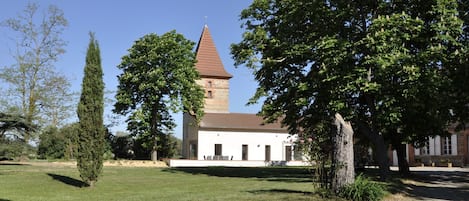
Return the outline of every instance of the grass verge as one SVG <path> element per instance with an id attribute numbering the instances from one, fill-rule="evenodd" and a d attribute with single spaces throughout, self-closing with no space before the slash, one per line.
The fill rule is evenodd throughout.
<path id="1" fill-rule="evenodd" d="M 13 164 L 0 164 L 0 201 L 12 200 L 16 201 L 27 200 L 124 200 L 128 201 L 157 200 L 325 200 L 315 193 L 308 171 L 303 168 L 225 168 L 221 167 L 203 168 L 161 168 L 139 167 L 104 167 L 103 174 L 94 188 L 83 188 L 77 169 L 72 166 L 59 166 Z M 340 199 L 335 197 L 328 200 L 335 200 Z"/>

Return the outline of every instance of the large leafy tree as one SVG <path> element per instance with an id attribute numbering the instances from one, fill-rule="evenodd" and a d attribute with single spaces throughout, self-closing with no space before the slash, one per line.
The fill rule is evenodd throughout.
<path id="1" fill-rule="evenodd" d="M 261 113 L 269 122 L 284 116 L 282 123 L 288 126 L 291 132 L 314 136 L 318 140 L 322 134 L 327 138 L 327 133 L 323 129 L 334 113 L 339 113 L 352 123 L 356 134 L 367 137 L 374 145 L 383 180 L 389 171 L 387 152 L 390 143 L 402 154 L 403 143 L 418 143 L 433 135 L 444 133 L 450 120 L 452 104 L 449 92 L 456 88 L 447 70 L 452 69 L 461 70 L 454 62 L 461 63 L 461 54 L 464 50 L 461 46 L 462 25 L 457 8 L 457 2 L 450 0 L 418 1 L 356 1 L 334 0 L 321 1 L 265 0 L 255 0 L 250 7 L 244 10 L 241 15 L 246 31 L 241 42 L 232 46 L 232 53 L 237 65 L 245 64 L 254 71 L 255 78 L 259 83 L 259 87 L 252 100 L 253 102 L 265 97 Z M 406 171 L 405 163 L 401 170 Z"/>
<path id="2" fill-rule="evenodd" d="M 67 20 L 65 19 L 63 11 L 52 4 L 42 16 L 39 12 L 39 6 L 31 2 L 18 17 L 9 19 L 3 22 L 2 25 L 12 31 L 16 49 L 12 50 L 12 55 L 16 61 L 16 65 L 1 68 L 0 73 L 0 80 L 4 81 L 6 88 L 6 92 L 3 97 L 7 104 L 4 109 L 20 113 L 28 123 L 43 124 L 56 126 L 60 124 L 62 120 L 68 118 L 70 114 L 68 112 L 70 103 L 69 82 L 67 78 L 56 71 L 54 64 L 65 51 L 64 48 L 66 43 L 60 36 L 68 24 Z M 29 141 L 33 137 L 32 132 L 25 132 L 22 137 L 25 141 Z"/>
<path id="3" fill-rule="evenodd" d="M 77 164 L 80 175 L 84 182 L 93 187 L 99 176 L 102 170 L 103 162 L 103 156 L 105 149 L 106 142 L 105 137 L 105 128 L 103 123 L 104 101 L 104 90 L 103 73 L 101 65 L 100 49 L 97 41 L 95 38 L 93 33 L 90 33 L 90 40 L 86 57 L 86 62 L 84 70 L 84 75 L 80 100 L 77 111 L 79 122 L 80 132 L 78 136 L 78 149 Z"/>
<path id="4" fill-rule="evenodd" d="M 456 119 L 459 123 L 457 130 L 462 129 L 467 129 L 469 126 L 469 86 L 469 78 L 468 80 L 469 74 L 469 1 L 459 0 L 458 3 L 458 9 L 460 18 L 463 20 L 463 33 L 461 37 L 457 38 L 458 41 L 461 42 L 464 48 L 460 53 L 462 55 L 459 60 L 452 62 L 452 66 L 453 65 L 457 67 L 448 72 L 453 80 L 453 90 L 451 94 L 454 101 L 455 110 L 454 111 Z"/>
<path id="5" fill-rule="evenodd" d="M 117 67 L 122 70 L 122 74 L 118 76 L 119 82 L 118 90 L 116 96 L 117 101 L 115 105 L 114 112 L 123 115 L 128 115 L 128 129 L 132 135 L 136 136 L 144 142 L 144 147 L 151 148 L 151 159 L 156 161 L 158 157 L 157 150 L 166 150 L 168 139 L 168 134 L 174 129 L 175 125 L 174 121 L 170 113 L 180 111 L 189 112 L 199 118 L 203 115 L 203 91 L 194 81 L 200 78 L 194 66 L 195 60 L 195 53 L 193 52 L 194 42 L 185 39 L 183 35 L 179 34 L 174 31 L 170 31 L 160 36 L 156 34 L 148 34 L 137 40 L 133 46 L 128 50 L 130 54 L 123 56 L 121 64 Z"/>

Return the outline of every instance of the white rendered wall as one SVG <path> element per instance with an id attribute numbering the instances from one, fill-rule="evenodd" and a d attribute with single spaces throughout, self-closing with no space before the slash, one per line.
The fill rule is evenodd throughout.
<path id="1" fill-rule="evenodd" d="M 254 132 L 239 132 L 217 131 L 199 131 L 198 142 L 199 143 L 198 150 L 198 160 L 204 160 L 204 156 L 215 156 L 215 144 L 222 144 L 222 156 L 229 156 L 229 159 L 238 160 L 242 160 L 242 145 L 248 145 L 248 160 L 265 160 L 265 146 L 270 145 L 271 161 L 277 161 L 286 160 L 285 151 L 285 146 L 292 146 L 296 138 L 286 133 L 276 133 Z"/>

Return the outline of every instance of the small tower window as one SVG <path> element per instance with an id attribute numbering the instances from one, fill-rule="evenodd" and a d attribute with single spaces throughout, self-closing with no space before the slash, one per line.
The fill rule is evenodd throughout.
<path id="1" fill-rule="evenodd" d="M 208 81 L 207 86 L 208 84 L 208 88 L 212 88 L 212 81 Z"/>
<path id="2" fill-rule="evenodd" d="M 207 91 L 207 98 L 213 98 L 213 94 L 211 90 Z"/>

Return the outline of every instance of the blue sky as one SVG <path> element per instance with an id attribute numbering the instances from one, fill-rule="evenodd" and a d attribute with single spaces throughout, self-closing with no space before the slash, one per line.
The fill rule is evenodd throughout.
<path id="1" fill-rule="evenodd" d="M 257 85 L 250 70 L 242 66 L 235 68 L 230 53 L 230 44 L 240 42 L 243 30 L 240 26 L 239 16 L 242 10 L 251 4 L 252 0 L 168 0 L 164 1 L 150 0 L 47 0 L 39 1 L 3 0 L 0 7 L 0 21 L 16 17 L 24 9 L 28 2 L 36 2 L 39 6 L 40 14 L 46 10 L 49 5 L 53 4 L 62 9 L 69 25 L 61 37 L 68 42 L 65 54 L 61 56 L 55 67 L 70 79 L 72 84 L 72 90 L 80 92 L 86 51 L 89 40 L 89 31 L 94 32 L 101 49 L 102 65 L 104 72 L 104 79 L 106 86 L 106 90 L 115 91 L 118 84 L 117 77 L 121 72 L 116 67 L 121 61 L 121 57 L 127 54 L 127 50 L 131 47 L 136 40 L 148 33 L 155 33 L 159 35 L 174 30 L 184 35 L 188 39 L 198 43 L 205 22 L 207 24 L 226 70 L 234 76 L 230 81 L 231 88 L 230 93 L 230 112 L 255 113 L 260 109 L 260 105 L 246 106 L 247 101 L 253 94 Z M 7 37 L 14 37 L 14 34 L 1 26 L 0 31 L 0 66 L 8 66 L 15 63 L 9 51 L 15 48 L 12 41 Z M 176 136 L 181 137 L 182 133 L 182 114 L 175 114 L 174 117 L 178 126 L 175 131 Z M 121 118 L 120 124 L 111 130 L 125 130 L 126 126 L 123 118 Z M 109 114 L 112 107 L 108 105 L 105 116 Z"/>

